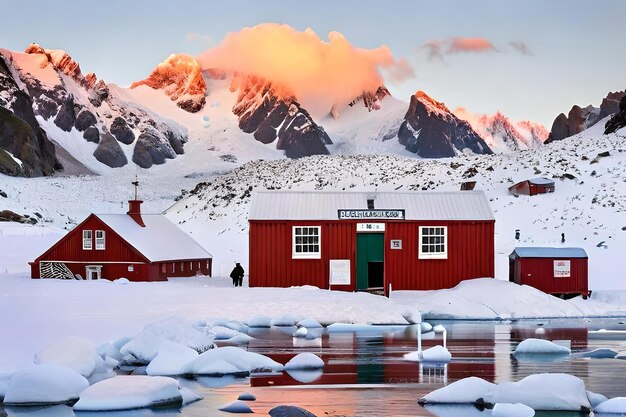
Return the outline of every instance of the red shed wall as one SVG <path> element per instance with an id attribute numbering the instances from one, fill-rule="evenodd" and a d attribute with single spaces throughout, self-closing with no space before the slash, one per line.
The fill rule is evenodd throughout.
<path id="1" fill-rule="evenodd" d="M 515 283 L 529 285 L 547 293 L 573 293 L 582 294 L 588 292 L 588 259 L 584 258 L 576 258 L 572 259 L 562 258 L 518 258 L 514 262 L 519 265 L 519 276 L 516 269 Z M 570 260 L 570 278 L 554 278 L 553 260 Z"/>
<path id="2" fill-rule="evenodd" d="M 472 222 L 467 221 L 447 222 L 387 221 L 385 236 L 385 290 L 391 282 L 393 290 L 451 288 L 464 279 L 494 276 L 494 221 Z M 356 290 L 356 224 L 363 221 L 306 221 L 300 222 L 284 221 L 250 221 L 249 255 L 250 286 L 281 287 L 312 285 L 322 288 L 329 288 L 329 259 L 351 259 L 351 286 L 333 286 L 333 289 L 352 291 Z M 429 259 L 418 259 L 418 244 L 419 226 L 448 226 L 448 259 L 443 260 Z M 321 226 L 321 259 L 292 259 L 292 226 Z M 389 243 L 393 239 L 402 239 L 402 250 L 392 250 Z"/>

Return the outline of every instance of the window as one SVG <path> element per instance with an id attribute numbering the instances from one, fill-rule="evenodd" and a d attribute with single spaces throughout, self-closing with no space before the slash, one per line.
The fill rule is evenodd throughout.
<path id="1" fill-rule="evenodd" d="M 161 265 L 161 271 L 164 275 L 166 272 L 166 264 L 164 263 L 162 264 Z"/>
<path id="2" fill-rule="evenodd" d="M 321 227 L 319 226 L 293 226 L 292 243 L 292 258 L 297 259 L 321 259 L 321 254 L 320 243 Z"/>
<path id="3" fill-rule="evenodd" d="M 438 226 L 434 227 L 428 226 L 419 226 L 419 259 L 447 259 L 447 226 Z"/>
<path id="4" fill-rule="evenodd" d="M 83 250 L 91 250 L 92 248 L 92 231 L 90 230 L 83 230 Z"/>
<path id="5" fill-rule="evenodd" d="M 175 263 L 172 263 L 171 266 L 171 272 L 174 273 L 175 271 Z"/>
<path id="6" fill-rule="evenodd" d="M 184 268 L 184 263 L 182 262 L 179 263 L 179 268 L 180 272 L 182 272 Z"/>
<path id="7" fill-rule="evenodd" d="M 191 260 L 189 263 L 189 271 L 192 271 L 193 269 L 193 263 Z"/>
<path id="8" fill-rule="evenodd" d="M 105 231 L 101 230 L 96 230 L 95 235 L 96 250 L 105 250 Z"/>

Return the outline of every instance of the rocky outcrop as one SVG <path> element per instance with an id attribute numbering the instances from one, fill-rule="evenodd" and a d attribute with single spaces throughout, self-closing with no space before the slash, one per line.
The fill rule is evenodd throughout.
<path id="1" fill-rule="evenodd" d="M 626 96 L 623 96 L 619 104 L 619 112 L 612 117 L 606 124 L 604 133 L 606 134 L 613 133 L 626 126 Z"/>
<path id="2" fill-rule="evenodd" d="M 78 131 L 84 131 L 91 126 L 95 125 L 97 122 L 95 115 L 90 111 L 84 108 L 76 117 L 75 126 Z"/>
<path id="3" fill-rule="evenodd" d="M 116 117 L 111 124 L 109 130 L 115 137 L 119 141 L 125 144 L 129 145 L 135 140 L 135 136 L 132 130 L 128 125 L 125 119 L 121 117 Z"/>
<path id="4" fill-rule="evenodd" d="M 70 96 L 63 100 L 54 121 L 54 122 L 59 128 L 66 132 L 70 132 L 74 126 L 75 120 L 76 122 L 76 117 L 73 98 Z"/>
<path id="5" fill-rule="evenodd" d="M 115 168 L 121 167 L 127 164 L 128 161 L 121 147 L 115 138 L 109 133 L 104 133 L 100 139 L 99 144 L 93 155 L 98 161 L 110 167 Z"/>
<path id="6" fill-rule="evenodd" d="M 148 78 L 144 80 L 136 82 L 131 85 L 131 89 L 143 85 L 159 90 L 163 91 L 169 96 L 171 100 L 176 102 L 177 106 L 186 111 L 192 113 L 197 112 L 203 108 L 206 102 L 207 89 L 206 84 L 202 75 L 202 69 L 200 64 L 194 57 L 183 54 L 172 54 L 155 68 Z"/>
<path id="7" fill-rule="evenodd" d="M 398 132 L 398 137 L 400 144 L 404 145 L 406 149 L 424 158 L 438 158 L 455 156 L 459 152 L 470 151 L 477 154 L 489 154 L 493 153 L 487 144 L 472 128 L 467 122 L 459 119 L 442 103 L 435 101 L 422 91 L 418 91 L 411 99 L 408 110 Z"/>
<path id="8" fill-rule="evenodd" d="M 626 90 L 622 91 L 614 92 L 609 92 L 608 94 L 602 101 L 600 108 L 599 118 L 600 120 L 610 115 L 613 115 L 621 111 L 621 102 L 626 95 Z"/>
<path id="9" fill-rule="evenodd" d="M 264 144 L 276 143 L 276 148 L 285 151 L 286 156 L 290 158 L 297 158 L 314 155 L 329 154 L 326 144 L 333 144 L 330 138 L 323 128 L 314 122 L 308 111 L 301 106 L 290 92 L 259 77 L 237 75 L 233 80 L 230 90 L 239 92 L 236 102 L 233 108 L 233 113 L 238 116 L 240 129 L 247 133 L 252 133 L 255 139 Z"/>
<path id="10" fill-rule="evenodd" d="M 98 143 L 99 143 L 100 139 L 100 133 L 98 129 L 94 126 L 90 126 L 85 130 L 83 134 L 83 138 L 89 142 Z"/>
<path id="11" fill-rule="evenodd" d="M 164 137 L 157 131 L 153 129 L 143 132 L 138 138 L 134 150 L 132 160 L 138 165 L 143 168 L 149 168 L 155 164 L 157 165 L 165 163 L 165 159 L 171 159 L 175 158 L 176 154 L 174 150 L 170 144 L 168 139 Z"/>
<path id="12" fill-rule="evenodd" d="M 351 108 L 361 102 L 369 111 L 376 110 L 380 110 L 380 101 L 385 97 L 391 95 L 387 88 L 383 84 L 375 91 L 366 91 L 360 96 L 348 104 Z"/>
<path id="13" fill-rule="evenodd" d="M 37 219 L 28 215 L 21 215 L 12 211 L 8 210 L 2 210 L 0 213 L 0 222 L 14 222 L 28 224 L 37 224 Z"/>

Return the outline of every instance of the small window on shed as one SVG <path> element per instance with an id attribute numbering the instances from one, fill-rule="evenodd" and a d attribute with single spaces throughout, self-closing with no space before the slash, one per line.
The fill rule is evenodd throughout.
<path id="1" fill-rule="evenodd" d="M 92 248 L 92 230 L 83 230 L 83 250 L 91 250 Z"/>
<path id="2" fill-rule="evenodd" d="M 419 259 L 447 259 L 447 226 L 419 226 Z"/>
<path id="3" fill-rule="evenodd" d="M 321 259 L 321 245 L 320 241 L 321 235 L 321 226 L 293 226 L 292 231 L 292 259 Z"/>
<path id="4" fill-rule="evenodd" d="M 166 272 L 166 264 L 164 263 L 162 264 L 161 265 L 161 271 L 164 275 Z"/>

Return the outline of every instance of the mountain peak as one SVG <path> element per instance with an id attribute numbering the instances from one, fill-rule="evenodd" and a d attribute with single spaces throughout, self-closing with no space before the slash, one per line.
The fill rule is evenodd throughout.
<path id="1" fill-rule="evenodd" d="M 78 82 L 82 85 L 85 86 L 91 83 L 91 85 L 95 84 L 95 74 L 90 75 L 91 80 L 88 82 L 83 75 L 81 71 L 80 66 L 68 53 L 63 50 L 46 49 L 36 43 L 32 43 L 23 51 L 27 54 L 38 54 L 46 56 L 48 61 L 54 68 Z"/>
<path id="2" fill-rule="evenodd" d="M 184 54 L 171 54 L 167 59 L 157 65 L 148 78 L 133 83 L 130 88 L 132 89 L 144 85 L 154 89 L 162 90 L 182 109 L 189 112 L 194 113 L 202 109 L 206 102 L 207 89 L 206 84 L 202 75 L 202 69 L 200 64 L 194 57 Z"/>
<path id="3" fill-rule="evenodd" d="M 419 90 L 415 93 L 414 97 L 423 104 L 425 105 L 426 109 L 430 112 L 437 114 L 450 114 L 452 113 L 445 104 L 434 99 L 422 90 Z"/>

